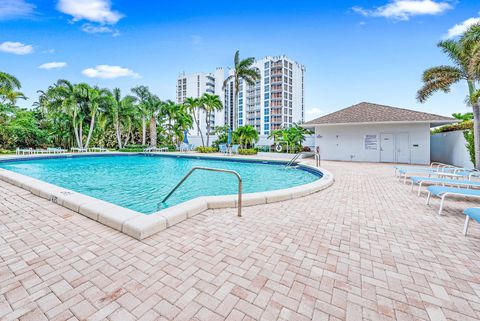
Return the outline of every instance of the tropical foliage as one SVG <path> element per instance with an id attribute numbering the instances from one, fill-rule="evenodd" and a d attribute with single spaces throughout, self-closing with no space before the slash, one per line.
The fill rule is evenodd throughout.
<path id="1" fill-rule="evenodd" d="M 185 132 L 193 128 L 193 119 L 187 106 L 168 101 L 163 101 L 145 86 L 134 87 L 129 94 L 123 95 L 118 87 L 112 90 L 83 83 L 75 84 L 62 78 L 44 90 L 39 91 L 39 97 L 30 110 L 20 108 L 16 106 L 16 100 L 26 98 L 20 91 L 21 85 L 18 79 L 6 73 L 0 72 L 0 149 L 13 149 L 17 147 L 30 147 L 34 148 L 52 146 L 67 148 L 73 147 L 86 148 L 94 146 L 123 149 L 129 146 L 161 145 L 166 146 L 177 144 L 183 140 Z M 203 104 L 211 110 L 218 108 L 213 97 Z"/>
<path id="2" fill-rule="evenodd" d="M 297 124 L 292 125 L 294 126 L 272 131 L 269 138 L 273 138 L 275 142 L 279 141 L 288 143 L 289 149 L 294 152 L 300 152 L 303 148 L 302 146 L 306 136 L 313 133 L 309 130 L 304 128 Z"/>
<path id="3" fill-rule="evenodd" d="M 476 161 L 474 165 L 480 169 L 480 91 L 478 87 L 480 79 L 480 25 L 473 25 L 461 36 L 457 39 L 445 40 L 440 42 L 438 46 L 450 59 L 454 65 L 446 65 L 429 68 L 423 72 L 423 85 L 417 94 L 417 99 L 421 102 L 425 102 L 434 92 L 441 91 L 446 93 L 450 92 L 452 85 L 462 82 L 466 84 L 468 89 L 467 104 L 472 107 L 474 123 L 474 131 L 473 129 L 475 157 Z"/>

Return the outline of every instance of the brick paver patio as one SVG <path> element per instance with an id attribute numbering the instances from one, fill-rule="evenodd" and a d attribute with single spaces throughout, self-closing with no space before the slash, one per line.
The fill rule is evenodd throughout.
<path id="1" fill-rule="evenodd" d="M 438 199 L 434 199 L 430 206 L 407 187 L 394 179 L 392 167 L 388 165 L 327 162 L 323 164 L 336 178 L 335 184 L 326 190 L 303 198 L 274 204 L 244 208 L 243 218 L 235 217 L 235 209 L 209 210 L 141 242 L 6 183 L 0 181 L 0 320 L 7 320 L 260 320 L 480 320 L 480 225 L 472 221 L 468 238 L 461 235 L 464 219 L 462 209 L 475 203 L 447 201 L 443 218 L 437 215 Z"/>

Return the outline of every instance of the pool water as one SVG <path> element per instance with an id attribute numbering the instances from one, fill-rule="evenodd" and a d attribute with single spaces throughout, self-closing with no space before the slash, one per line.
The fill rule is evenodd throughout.
<path id="1" fill-rule="evenodd" d="M 261 192 L 287 188 L 309 183 L 318 179 L 322 175 L 298 168 L 287 168 L 281 164 L 221 160 L 184 157 L 132 155 L 117 156 L 95 156 L 69 157 L 0 162 L 0 167 L 15 172 L 106 201 L 143 213 L 148 214 L 158 211 L 158 204 L 172 189 L 193 166 L 212 167 L 237 171 L 241 175 L 243 182 L 243 193 Z M 163 207 L 171 206 L 201 196 L 236 194 L 238 183 L 237 178 L 231 174 L 214 172 L 196 171 L 188 179 L 169 199 Z"/>

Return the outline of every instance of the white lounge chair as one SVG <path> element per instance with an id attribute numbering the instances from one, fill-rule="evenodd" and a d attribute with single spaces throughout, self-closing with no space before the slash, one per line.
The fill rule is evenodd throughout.
<path id="1" fill-rule="evenodd" d="M 234 145 L 232 145 L 231 148 L 230 153 L 233 154 L 237 154 L 239 153 L 239 149 L 240 145 L 236 144 Z"/>
<path id="2" fill-rule="evenodd" d="M 163 147 L 159 148 L 155 147 L 148 147 L 144 149 L 144 152 L 168 152 L 168 147 Z"/>
<path id="3" fill-rule="evenodd" d="M 87 152 L 89 151 L 85 148 L 79 148 L 75 147 L 70 149 L 72 150 L 70 151 L 75 152 L 80 152 L 78 153 L 83 152 Z"/>
<path id="4" fill-rule="evenodd" d="M 480 208 L 476 207 L 474 208 L 468 208 L 464 210 L 464 214 L 466 215 L 466 218 L 463 233 L 466 237 L 467 234 L 469 222 L 470 219 L 473 219 L 480 223 Z"/>
<path id="5" fill-rule="evenodd" d="M 456 179 L 452 179 L 436 177 L 426 177 L 412 176 L 410 178 L 412 183 L 410 188 L 413 190 L 414 185 L 417 184 L 419 185 L 418 192 L 419 197 L 421 193 L 421 188 L 423 183 L 431 183 L 437 185 L 447 186 L 466 187 L 476 187 L 480 188 L 480 181 L 464 180 Z"/>
<path id="6" fill-rule="evenodd" d="M 108 150 L 108 149 L 101 147 L 92 147 L 87 149 L 90 151 L 93 152 L 107 152 Z"/>
<path id="7" fill-rule="evenodd" d="M 428 193 L 427 202 L 428 205 L 430 200 L 431 195 L 433 195 L 441 198 L 440 208 L 438 214 L 441 215 L 443 209 L 444 201 L 447 196 L 461 196 L 473 198 L 480 198 L 480 190 L 476 189 L 460 188 L 453 187 L 435 186 L 431 186 L 427 188 Z"/>
<path id="8" fill-rule="evenodd" d="M 227 144 L 219 144 L 219 152 L 225 154 L 229 151 L 228 150 Z"/>

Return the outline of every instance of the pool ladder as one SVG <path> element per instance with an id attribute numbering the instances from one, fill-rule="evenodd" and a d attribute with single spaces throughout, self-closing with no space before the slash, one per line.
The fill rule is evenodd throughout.
<path id="1" fill-rule="evenodd" d="M 316 167 L 319 167 L 321 163 L 320 158 L 320 154 L 317 152 L 299 152 L 284 166 L 289 167 L 295 164 L 295 161 L 301 156 L 305 154 L 309 155 L 314 154 Z"/>
<path id="2" fill-rule="evenodd" d="M 238 199 L 237 203 L 238 211 L 238 217 L 241 217 L 242 201 L 242 179 L 239 173 L 235 171 L 231 170 L 222 169 L 206 167 L 193 167 L 179 182 L 167 195 L 158 205 L 164 204 L 170 197 L 188 178 L 194 171 L 199 170 L 216 172 L 227 173 L 234 175 L 238 181 Z"/>

